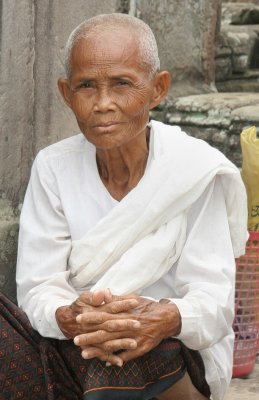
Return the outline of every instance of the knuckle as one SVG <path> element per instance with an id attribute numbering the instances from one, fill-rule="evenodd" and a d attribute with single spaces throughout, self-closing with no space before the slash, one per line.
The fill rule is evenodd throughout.
<path id="1" fill-rule="evenodd" d="M 114 347 L 112 343 L 113 342 L 106 342 L 103 347 L 104 347 L 104 349 L 107 353 L 111 353 L 113 351 L 113 347 Z"/>
<path id="2" fill-rule="evenodd" d="M 98 323 L 99 323 L 99 324 L 104 322 L 104 314 L 103 312 L 100 312 L 96 313 L 96 315 L 95 322 Z"/>
<path id="3" fill-rule="evenodd" d="M 110 320 L 108 321 L 107 321 L 106 325 L 106 329 L 111 332 L 115 330 L 114 322 Z"/>
<path id="4" fill-rule="evenodd" d="M 106 336 L 106 332 L 103 330 L 97 330 L 96 335 L 97 336 L 99 340 L 104 340 Z"/>

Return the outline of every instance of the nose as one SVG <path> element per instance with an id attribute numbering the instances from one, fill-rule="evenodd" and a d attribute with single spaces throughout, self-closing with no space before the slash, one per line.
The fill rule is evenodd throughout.
<path id="1" fill-rule="evenodd" d="M 114 100 L 111 93 L 108 88 L 100 88 L 98 91 L 95 101 L 94 109 L 96 112 L 100 112 L 104 113 L 106 112 L 115 110 L 115 105 Z"/>

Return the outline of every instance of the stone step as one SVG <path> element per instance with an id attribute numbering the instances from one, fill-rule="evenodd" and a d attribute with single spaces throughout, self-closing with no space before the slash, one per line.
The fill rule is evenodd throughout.
<path id="1" fill-rule="evenodd" d="M 249 69 L 243 74 L 237 73 L 232 75 L 231 78 L 232 79 L 221 81 L 216 82 L 216 87 L 219 92 L 252 92 L 259 93 L 259 69 Z"/>

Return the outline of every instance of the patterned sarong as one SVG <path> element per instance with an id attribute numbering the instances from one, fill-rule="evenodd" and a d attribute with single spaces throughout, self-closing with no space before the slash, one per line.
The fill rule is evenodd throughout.
<path id="1" fill-rule="evenodd" d="M 13 400 L 17 399 L 32 400 L 97 400 L 102 399 L 117 400 L 141 400 L 150 399 L 167 389 L 184 376 L 187 369 L 193 383 L 199 391 L 209 398 L 210 392 L 204 376 L 204 365 L 199 352 L 187 349 L 179 340 L 170 338 L 161 342 L 157 347 L 143 356 L 125 363 L 121 368 L 116 366 L 106 367 L 104 362 L 97 359 L 89 360 L 84 360 L 81 356 L 80 348 L 76 347 L 71 340 L 63 341 L 41 337 L 31 326 L 25 314 L 1 293 L 0 294 L 0 400 Z"/>

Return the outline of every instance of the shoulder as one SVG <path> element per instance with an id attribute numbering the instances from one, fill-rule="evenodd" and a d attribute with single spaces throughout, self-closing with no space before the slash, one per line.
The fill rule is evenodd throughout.
<path id="1" fill-rule="evenodd" d="M 227 159 L 224 154 L 215 148 L 210 145 L 205 141 L 201 139 L 196 138 L 190 135 L 185 132 L 178 126 L 172 125 L 168 125 L 161 122 L 152 120 L 150 123 L 151 127 L 154 133 L 154 137 L 158 137 L 158 140 L 163 153 L 169 157 L 175 157 L 176 155 L 182 159 L 187 161 L 196 162 L 200 161 L 201 159 L 208 160 L 212 159 L 216 162 L 226 162 L 231 163 Z"/>
<path id="2" fill-rule="evenodd" d="M 37 157 L 48 159 L 55 158 L 60 158 L 65 157 L 72 154 L 81 153 L 85 151 L 85 147 L 89 144 L 82 133 L 81 135 L 81 133 L 68 138 L 67 138 L 48 146 L 43 149 L 38 153 Z"/>
<path id="3" fill-rule="evenodd" d="M 39 167 L 44 166 L 44 168 L 48 167 L 54 170 L 63 170 L 68 168 L 72 168 L 82 163 L 82 160 L 86 160 L 86 162 L 90 159 L 89 155 L 93 153 L 93 145 L 87 141 L 82 133 L 81 133 L 63 140 L 48 146 L 44 149 L 40 150 L 35 159 L 34 164 Z"/>
<path id="4" fill-rule="evenodd" d="M 55 181 L 62 179 L 70 179 L 72 174 L 79 174 L 83 167 L 81 166 L 89 166 L 91 164 L 93 149 L 91 144 L 85 138 L 83 134 L 78 134 L 76 135 L 53 144 L 39 151 L 34 161 L 32 168 L 32 176 L 36 174 L 41 179 L 47 180 L 48 182 Z"/>

